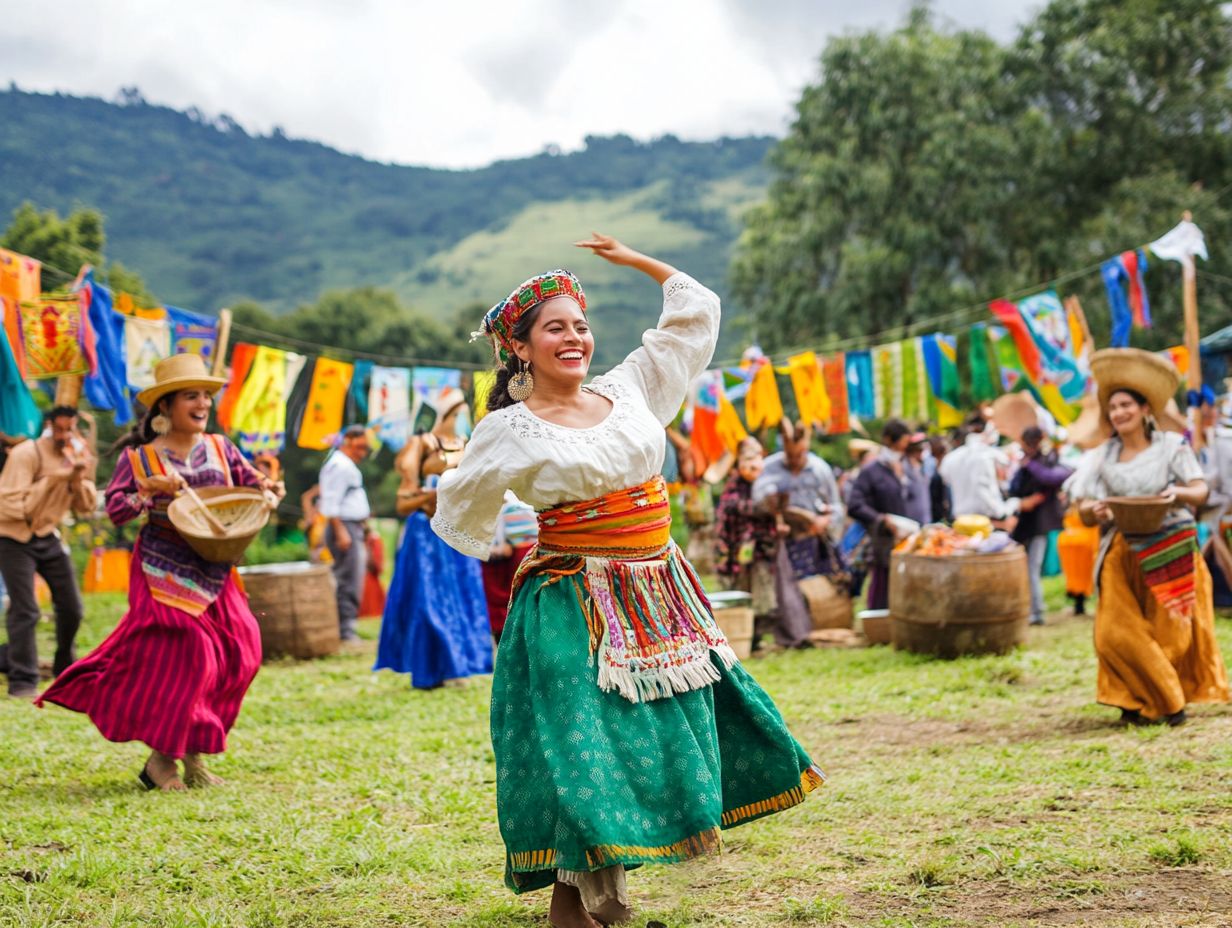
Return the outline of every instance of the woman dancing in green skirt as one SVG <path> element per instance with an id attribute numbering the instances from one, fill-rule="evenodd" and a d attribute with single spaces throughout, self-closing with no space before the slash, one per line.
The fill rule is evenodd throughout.
<path id="1" fill-rule="evenodd" d="M 664 289 L 660 323 L 622 364 L 583 387 L 594 348 L 582 285 L 563 269 L 531 277 L 485 315 L 482 333 L 492 339 L 500 364 L 488 406 L 458 467 L 442 476 L 433 530 L 465 554 L 486 559 L 506 488 L 539 511 L 540 541 L 518 573 L 495 668 L 491 714 L 500 830 L 506 845 L 506 882 L 515 893 L 555 885 L 549 919 L 559 928 L 593 928 L 630 918 L 625 869 L 646 863 L 677 862 L 718 849 L 719 831 L 798 804 L 824 777 L 788 731 L 772 700 L 742 668 L 716 624 L 697 576 L 671 540 L 668 499 L 662 477 L 665 425 L 675 418 L 690 385 L 712 359 L 719 327 L 719 299 L 692 278 L 605 235 L 577 243 L 609 261 L 645 272 Z"/>

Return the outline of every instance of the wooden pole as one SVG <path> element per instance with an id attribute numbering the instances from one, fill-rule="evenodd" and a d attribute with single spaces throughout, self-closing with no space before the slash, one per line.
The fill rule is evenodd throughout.
<path id="1" fill-rule="evenodd" d="M 219 313 L 218 335 L 216 342 L 212 368 L 212 375 L 216 377 L 224 376 L 226 355 L 229 344 L 230 333 L 232 321 L 232 313 L 230 309 L 224 307 Z"/>
<path id="2" fill-rule="evenodd" d="M 1188 352 L 1187 391 L 1200 391 L 1202 386 L 1200 346 L 1200 333 L 1196 289 L 1195 258 L 1187 254 L 1182 261 L 1183 281 L 1184 344 Z M 1196 452 L 1203 448 L 1205 437 L 1202 422 L 1201 405 L 1189 409 L 1193 446 Z M 1187 209 L 1182 215 L 1182 221 L 1192 222 L 1192 214 Z"/>

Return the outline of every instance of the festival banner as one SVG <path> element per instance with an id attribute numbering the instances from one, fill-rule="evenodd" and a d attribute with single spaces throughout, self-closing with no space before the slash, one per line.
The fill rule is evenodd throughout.
<path id="1" fill-rule="evenodd" d="M 754 432 L 765 428 L 776 428 L 785 416 L 773 364 L 767 359 L 762 359 L 757 365 L 745 397 L 745 414 L 747 427 Z"/>
<path id="2" fill-rule="evenodd" d="M 299 447 L 314 450 L 327 450 L 332 447 L 342 427 L 347 392 L 349 388 L 353 370 L 351 364 L 319 356 L 315 362 L 308 400 L 297 441 Z"/>
<path id="3" fill-rule="evenodd" d="M 42 415 L 23 379 L 19 370 L 5 330 L 0 327 L 0 431 L 10 436 L 38 437 L 42 430 Z"/>
<path id="4" fill-rule="evenodd" d="M 846 352 L 844 356 L 846 381 L 848 393 L 849 414 L 861 418 L 874 418 L 876 414 L 875 379 L 873 362 L 871 352 L 864 350 Z"/>
<path id="5" fill-rule="evenodd" d="M 126 369 L 129 387 L 135 392 L 151 387 L 155 382 L 154 367 L 157 362 L 168 357 L 171 352 L 171 332 L 166 318 L 148 318 L 137 315 L 128 315 L 124 320 Z"/>
<path id="6" fill-rule="evenodd" d="M 962 415 L 959 410 L 960 400 L 960 386 L 957 363 L 957 339 L 953 336 L 934 334 L 921 338 L 921 352 L 925 365 L 936 412 L 935 420 L 938 427 L 944 429 L 954 428 L 962 423 Z"/>
<path id="7" fill-rule="evenodd" d="M 972 381 L 972 397 L 977 404 L 993 400 L 1002 392 L 993 357 L 988 324 L 980 322 L 972 325 L 969 331 L 968 358 Z"/>
<path id="8" fill-rule="evenodd" d="M 220 429 L 225 432 L 232 431 L 231 415 L 256 353 L 258 346 L 241 342 L 235 344 L 232 354 L 229 378 L 222 390 L 220 396 L 216 398 L 215 417 Z"/>
<path id="9" fill-rule="evenodd" d="M 44 295 L 36 301 L 21 302 L 20 307 L 22 346 L 25 358 L 25 376 L 30 379 L 47 379 L 68 375 L 85 374 L 89 369 L 82 346 L 83 330 L 83 317 L 81 300 L 76 294 L 68 295 Z"/>
<path id="10" fill-rule="evenodd" d="M 83 390 L 86 398 L 96 409 L 113 410 L 115 425 L 124 425 L 132 421 L 132 403 L 128 385 L 123 351 L 124 341 L 124 319 L 113 310 L 112 293 L 107 287 L 95 281 L 93 269 L 89 269 L 81 276 L 79 293 L 86 308 L 86 318 L 95 342 L 95 363 L 84 381 Z"/>
<path id="11" fill-rule="evenodd" d="M 823 382 L 830 401 L 831 413 L 827 430 L 829 434 L 844 434 L 850 431 L 850 423 L 846 360 L 844 354 L 840 353 L 822 361 Z"/>
<path id="12" fill-rule="evenodd" d="M 287 378 L 287 359 L 285 351 L 264 346 L 258 346 L 249 373 L 232 410 L 231 429 L 237 433 L 237 445 L 249 458 L 263 452 L 279 452 L 285 443 L 286 401 L 288 391 Z"/>
<path id="13" fill-rule="evenodd" d="M 496 372 L 492 370 L 475 371 L 472 378 L 474 402 L 474 419 L 477 424 L 487 413 L 488 399 L 495 384 Z"/>
<path id="14" fill-rule="evenodd" d="M 409 368 L 374 366 L 371 371 L 371 376 L 367 406 L 368 412 L 367 426 L 375 431 L 380 441 L 389 445 L 396 453 L 405 446 L 409 438 L 411 422 L 410 396 L 411 392 L 412 374 Z"/>
<path id="15" fill-rule="evenodd" d="M 165 310 L 170 330 L 171 354 L 193 353 L 200 355 L 205 362 L 207 369 L 212 369 L 217 347 L 218 323 L 215 319 L 172 306 L 166 306 Z"/>
<path id="16" fill-rule="evenodd" d="M 789 357 L 787 366 L 801 421 L 806 425 L 811 425 L 825 429 L 830 418 L 830 402 L 826 393 L 818 360 L 814 352 L 807 352 Z"/>
<path id="17" fill-rule="evenodd" d="M 20 306 L 22 302 L 36 302 L 41 295 L 41 263 L 33 258 L 0 248 L 0 315 L 17 368 L 24 378 L 26 373 L 23 346 Z"/>

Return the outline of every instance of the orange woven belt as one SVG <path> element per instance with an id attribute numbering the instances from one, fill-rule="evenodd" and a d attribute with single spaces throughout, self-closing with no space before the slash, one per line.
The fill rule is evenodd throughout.
<path id="1" fill-rule="evenodd" d="M 650 557 L 662 551 L 670 541 L 670 505 L 665 483 L 660 475 L 641 485 L 613 492 L 591 500 L 570 503 L 539 513 L 539 547 L 552 551 L 591 557 L 628 558 Z"/>

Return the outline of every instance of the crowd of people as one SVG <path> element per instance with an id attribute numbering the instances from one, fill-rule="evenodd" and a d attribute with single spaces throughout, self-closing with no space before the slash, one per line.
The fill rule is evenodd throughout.
<path id="1" fill-rule="evenodd" d="M 686 438 L 672 425 L 691 383 L 710 363 L 719 327 L 719 299 L 687 274 L 602 235 L 577 244 L 608 261 L 646 274 L 663 289 L 660 320 L 623 364 L 590 381 L 594 343 L 580 280 L 562 269 L 531 277 L 484 315 L 483 329 L 500 361 L 487 410 L 467 442 L 459 432 L 467 398 L 454 388 L 433 396 L 434 425 L 399 450 L 396 507 L 404 521 L 388 595 L 378 587 L 382 552 L 360 466 L 373 449 L 364 427 L 347 427 L 304 499 L 311 556 L 333 566 L 341 641 L 355 648 L 364 612 L 382 614 L 374 668 L 407 674 L 416 690 L 493 672 L 491 719 L 507 885 L 517 893 L 552 885 L 552 924 L 588 928 L 629 918 L 626 867 L 695 857 L 717 848 L 719 831 L 797 804 L 824 779 L 766 694 L 741 666 L 710 609 L 694 560 L 728 590 L 748 594 L 760 651 L 810 646 L 817 591 L 887 609 L 892 551 L 906 536 L 926 524 L 981 517 L 1025 548 L 1031 587 L 1030 622 L 1045 624 L 1042 577 L 1052 538 L 1068 539 L 1076 613 L 1096 589 L 1097 700 L 1120 709 L 1126 724 L 1183 723 L 1190 703 L 1228 701 L 1227 676 L 1213 631 L 1213 567 L 1231 592 L 1232 419 L 1208 412 L 1198 454 L 1184 433 L 1164 429 L 1179 379 L 1169 363 L 1144 352 L 1098 352 L 1091 363 L 1099 389 L 1092 442 L 1068 441 L 1045 417 L 1003 435 L 995 409 L 977 411 L 944 437 L 894 418 L 883 423 L 878 441 L 852 439 L 845 470 L 827 463 L 809 423 L 784 419 L 776 433 L 743 441 L 729 470 L 695 467 Z M 11 695 L 82 711 L 109 741 L 141 741 L 152 751 L 138 777 L 149 790 L 219 784 L 204 757 L 221 752 L 261 661 L 260 631 L 232 565 L 208 560 L 185 542 L 167 512 L 182 490 L 243 485 L 282 499 L 276 460 L 247 461 L 227 438 L 207 431 L 214 396 L 223 385 L 196 355 L 177 355 L 156 365 L 154 384 L 137 395 L 146 412 L 123 440 L 102 504 L 115 525 L 142 520 L 131 562 L 128 612 L 102 644 L 79 660 L 73 650 L 83 606 L 59 527 L 70 513 L 86 515 L 98 506 L 95 451 L 83 440 L 75 408 L 49 409 L 44 435 L 7 449 L 0 477 L 0 572 L 10 601 L 0 663 Z M 36 574 L 51 587 L 57 641 L 48 690 L 38 694 Z M 1168 511 L 1159 529 L 1140 533 L 1118 526 L 1110 497 L 1157 497 Z M 671 449 L 690 539 L 688 558 L 671 538 Z"/>

